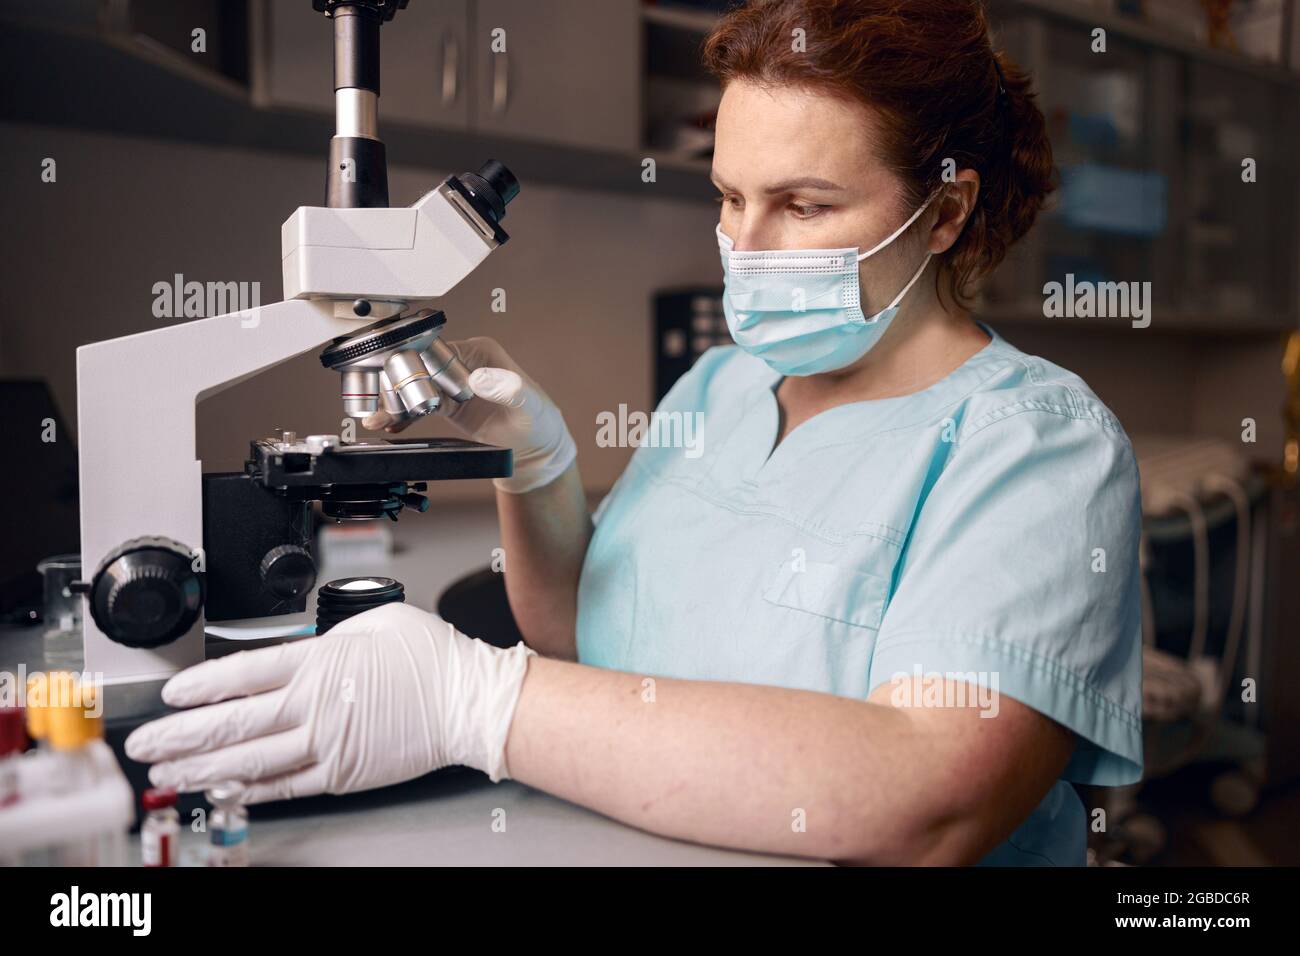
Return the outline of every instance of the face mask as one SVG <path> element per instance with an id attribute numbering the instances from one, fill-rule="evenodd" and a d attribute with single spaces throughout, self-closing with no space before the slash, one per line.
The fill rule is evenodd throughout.
<path id="1" fill-rule="evenodd" d="M 724 274 L 724 311 L 731 336 L 742 349 L 763 359 L 774 370 L 783 375 L 805 376 L 843 368 L 856 362 L 876 344 L 898 312 L 900 303 L 923 273 L 932 256 L 928 253 L 910 281 L 886 308 L 867 318 L 861 310 L 858 263 L 887 247 L 913 224 L 933 201 L 933 194 L 903 225 L 876 246 L 859 255 L 858 249 L 814 250 L 732 251 L 732 240 L 716 228 Z"/>

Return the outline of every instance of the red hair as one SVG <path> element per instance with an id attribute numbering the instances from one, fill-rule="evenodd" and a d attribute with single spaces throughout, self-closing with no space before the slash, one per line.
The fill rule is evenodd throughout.
<path id="1" fill-rule="evenodd" d="M 909 203 L 916 207 L 941 184 L 945 159 L 980 173 L 979 198 L 955 244 L 943 255 L 941 273 L 954 300 L 965 305 L 984 278 L 1002 261 L 1009 246 L 1027 233 L 1055 184 L 1052 151 L 1028 76 L 1005 55 L 992 50 L 983 3 L 976 0 L 760 0 L 725 14 L 703 47 L 705 64 L 725 85 L 735 78 L 821 90 L 863 102 L 875 112 L 882 132 L 881 159 L 902 179 Z"/>

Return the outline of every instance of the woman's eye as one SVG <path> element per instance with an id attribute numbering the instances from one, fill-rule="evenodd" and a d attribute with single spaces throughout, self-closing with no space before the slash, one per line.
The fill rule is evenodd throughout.
<path id="1" fill-rule="evenodd" d="M 715 201 L 721 204 L 727 205 L 736 209 L 741 208 L 742 202 L 741 197 L 733 195 L 724 195 L 715 197 Z"/>
<path id="2" fill-rule="evenodd" d="M 828 207 L 823 205 L 796 203 L 791 203 L 790 208 L 797 218 L 810 218 L 819 214 Z"/>

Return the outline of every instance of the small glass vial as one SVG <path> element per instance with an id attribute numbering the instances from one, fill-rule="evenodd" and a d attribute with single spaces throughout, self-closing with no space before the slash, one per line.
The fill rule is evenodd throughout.
<path id="1" fill-rule="evenodd" d="M 207 865 L 218 867 L 247 867 L 249 863 L 248 815 L 239 798 L 242 788 L 236 783 L 216 785 L 205 793 L 206 800 L 214 807 L 208 821 L 209 841 Z"/>
<path id="2" fill-rule="evenodd" d="M 145 791 L 142 798 L 142 806 L 148 815 L 141 826 L 142 863 L 144 867 L 174 867 L 178 865 L 181 828 L 179 814 L 176 807 L 178 793 L 172 788 L 153 788 Z"/>
<path id="3" fill-rule="evenodd" d="M 81 575 L 81 559 L 79 554 L 67 554 L 47 558 L 37 563 L 36 569 L 43 576 L 44 656 L 46 665 L 81 669 L 83 665 L 82 619 L 82 596 L 70 587 Z"/>

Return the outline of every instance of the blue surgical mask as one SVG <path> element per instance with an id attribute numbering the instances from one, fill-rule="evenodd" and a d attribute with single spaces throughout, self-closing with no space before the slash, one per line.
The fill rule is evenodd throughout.
<path id="1" fill-rule="evenodd" d="M 933 201 L 933 194 L 900 228 L 874 247 L 860 254 L 856 248 L 828 250 L 805 249 L 735 252 L 730 238 L 716 228 L 724 274 L 724 311 L 731 336 L 743 350 L 759 357 L 781 375 L 805 376 L 844 368 L 856 362 L 876 344 L 898 312 L 901 301 L 919 279 L 932 257 L 928 253 L 909 282 L 886 308 L 869 317 L 862 313 L 858 263 L 885 248 L 907 230 Z"/>

